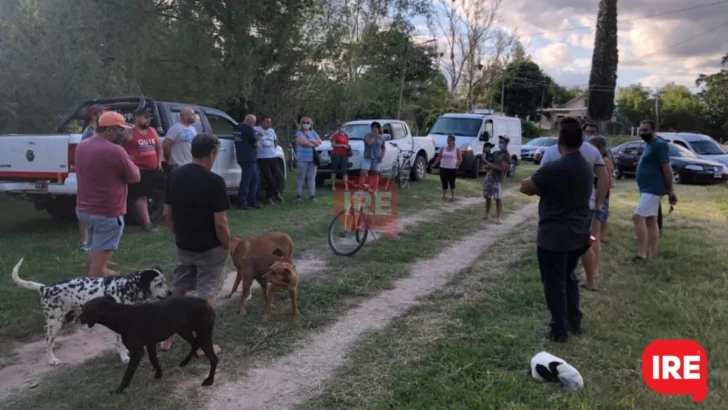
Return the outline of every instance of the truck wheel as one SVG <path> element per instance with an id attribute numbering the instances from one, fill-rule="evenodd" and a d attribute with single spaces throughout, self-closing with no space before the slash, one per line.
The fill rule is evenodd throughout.
<path id="1" fill-rule="evenodd" d="M 624 174 L 622 170 L 618 165 L 614 170 L 613 173 L 613 177 L 617 180 L 619 180 L 623 178 L 624 176 Z"/>
<path id="2" fill-rule="evenodd" d="M 158 224 L 163 220 L 164 200 L 164 190 L 155 190 L 150 197 L 147 198 L 147 208 L 151 224 Z M 142 219 L 136 207 L 135 200 L 134 198 L 129 197 L 127 203 L 127 213 L 125 216 L 125 223 L 129 225 L 142 225 Z"/>
<path id="3" fill-rule="evenodd" d="M 422 155 L 418 155 L 416 158 L 412 167 L 410 179 L 413 181 L 420 181 L 424 180 L 426 174 L 428 166 L 426 158 Z"/>
<path id="4" fill-rule="evenodd" d="M 507 176 L 511 177 L 515 176 L 516 171 L 518 164 L 519 166 L 518 159 L 516 158 L 512 158 L 511 161 L 507 175 Z"/>
<path id="5" fill-rule="evenodd" d="M 469 178 L 476 179 L 479 177 L 479 172 L 480 170 L 478 158 L 477 157 L 472 160 L 472 162 L 468 170 L 467 175 Z"/>
<path id="6" fill-rule="evenodd" d="M 66 221 L 74 221 L 77 219 L 75 210 L 76 206 L 76 196 L 59 196 L 48 200 L 44 205 L 46 212 L 54 219 Z"/>
<path id="7" fill-rule="evenodd" d="M 316 182 L 315 180 L 316 187 L 322 187 L 327 179 L 325 175 L 316 175 Z"/>

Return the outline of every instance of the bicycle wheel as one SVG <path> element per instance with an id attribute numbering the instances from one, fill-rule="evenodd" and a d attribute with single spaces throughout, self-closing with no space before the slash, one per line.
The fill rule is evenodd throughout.
<path id="1" fill-rule="evenodd" d="M 392 184 L 396 182 L 398 180 L 399 176 L 399 166 L 396 164 L 394 164 L 392 169 L 387 179 L 387 182 L 385 187 L 385 191 L 390 191 Z"/>
<path id="2" fill-rule="evenodd" d="M 355 212 L 353 207 L 339 212 L 331 222 L 328 234 L 328 242 L 331 249 L 337 256 L 352 256 L 360 250 L 366 242 L 369 231 L 369 221 L 365 214 L 359 214 Z M 336 230 L 340 226 L 344 228 L 340 231 Z"/>
<path id="3" fill-rule="evenodd" d="M 404 188 L 408 187 L 411 171 L 411 166 L 407 163 L 402 166 L 402 167 L 397 179 L 398 185 L 400 189 L 404 189 Z"/>

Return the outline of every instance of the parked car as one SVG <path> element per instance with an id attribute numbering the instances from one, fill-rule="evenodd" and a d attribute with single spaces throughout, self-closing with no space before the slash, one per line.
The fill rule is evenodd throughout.
<path id="1" fill-rule="evenodd" d="M 673 182 L 677 184 L 684 184 L 693 183 L 697 184 L 706 183 L 724 182 L 728 177 L 728 173 L 724 172 L 724 166 L 717 162 L 709 161 L 699 158 L 690 151 L 681 146 L 670 143 L 668 143 L 670 160 L 673 171 Z M 643 141 L 632 141 L 614 148 L 616 165 L 614 172 L 614 177 L 619 180 L 625 176 L 632 176 L 636 174 L 637 165 L 644 150 L 645 144 Z"/>
<path id="2" fill-rule="evenodd" d="M 521 120 L 517 118 L 487 114 L 448 113 L 441 116 L 437 119 L 428 134 L 434 140 L 437 152 L 447 145 L 447 135 L 454 135 L 456 139 L 456 147 L 460 148 L 463 153 L 463 158 L 460 168 L 469 178 L 477 178 L 482 169 L 482 161 L 480 160 L 484 143 L 490 141 L 496 145 L 495 151 L 497 151 L 497 140 L 498 136 L 506 136 L 511 140 L 508 147 L 512 160 L 508 175 L 513 175 L 521 158 L 522 133 L 521 126 Z M 429 162 L 431 166 L 434 159 Z"/>
<path id="3" fill-rule="evenodd" d="M 197 113 L 194 125 L 198 132 L 212 132 L 221 139 L 221 148 L 212 170 L 223 177 L 230 195 L 236 195 L 242 171 L 236 161 L 232 136 L 233 129 L 237 124 L 230 116 L 217 109 L 196 105 L 156 101 L 144 96 L 110 98 L 85 101 L 75 108 L 61 123 L 54 134 L 38 135 L 0 135 L 0 191 L 31 201 L 37 210 L 44 210 L 53 217 L 59 219 L 74 219 L 77 188 L 75 169 L 75 150 L 81 139 L 81 133 L 90 120 L 86 111 L 91 104 L 101 104 L 124 115 L 131 123 L 135 109 L 147 107 L 153 114 L 152 124 L 163 142 L 167 129 L 180 121 L 180 110 L 184 107 L 192 108 Z M 163 195 L 150 199 L 149 207 L 150 217 L 155 224 L 162 219 Z M 282 147 L 276 148 L 281 168 L 286 176 L 285 158 Z M 130 211 L 125 218 L 131 223 L 138 223 L 133 206 L 129 206 Z M 285 190 L 285 180 L 278 189 Z"/>
<path id="4" fill-rule="evenodd" d="M 539 165 L 546 149 L 558 143 L 558 138 L 554 137 L 546 137 L 539 147 L 535 151 L 533 156 L 533 160 L 535 165 Z"/>
<path id="5" fill-rule="evenodd" d="M 521 160 L 526 161 L 533 161 L 534 155 L 537 149 L 540 145 L 548 137 L 539 137 L 531 140 L 522 146 L 521 151 Z"/>
<path id="6" fill-rule="evenodd" d="M 728 152 L 711 137 L 703 134 L 678 132 L 680 133 L 668 132 L 660 132 L 658 135 L 667 141 L 683 147 L 695 154 L 698 158 L 721 163 L 726 167 L 725 173 L 728 173 Z"/>
<path id="7" fill-rule="evenodd" d="M 360 171 L 364 153 L 364 137 L 371 132 L 371 123 L 376 121 L 381 124 L 384 137 L 388 144 L 382 164 L 382 174 L 386 176 L 390 172 L 399 152 L 392 144 L 396 144 L 402 150 L 410 150 L 415 152 L 415 156 L 412 160 L 411 180 L 420 181 L 424 179 L 427 171 L 429 161 L 435 157 L 435 145 L 431 137 L 413 137 L 406 122 L 392 119 L 378 119 L 380 120 L 360 120 L 347 122 L 344 126 L 344 131 L 348 134 L 353 153 L 349 160 L 349 174 L 357 175 Z M 322 185 L 331 175 L 331 142 L 327 139 L 316 149 L 320 153 L 321 165 L 318 169 L 316 180 L 317 185 Z"/>

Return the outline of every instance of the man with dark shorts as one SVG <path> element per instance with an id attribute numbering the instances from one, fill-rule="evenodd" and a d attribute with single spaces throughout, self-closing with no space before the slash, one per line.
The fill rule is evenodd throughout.
<path id="1" fill-rule="evenodd" d="M 151 126 L 151 113 L 144 108 L 134 112 L 134 126 L 131 139 L 125 142 L 123 146 L 134 163 L 140 169 L 141 179 L 139 183 L 129 185 L 129 196 L 134 199 L 135 214 L 139 219 L 144 229 L 149 232 L 157 231 L 151 222 L 148 209 L 148 198 L 152 197 L 155 191 L 162 191 L 164 187 L 164 174 L 162 170 L 163 149 L 157 133 Z"/>
<path id="2" fill-rule="evenodd" d="M 183 296 L 190 291 L 196 290 L 197 296 L 207 300 L 210 305 L 214 306 L 215 297 L 219 292 L 224 281 L 227 262 L 229 257 L 230 235 L 226 212 L 230 206 L 224 179 L 211 171 L 219 151 L 220 143 L 215 134 L 203 133 L 195 136 L 191 144 L 192 162 L 173 171 L 167 178 L 164 212 L 165 221 L 174 235 L 177 249 L 177 261 L 173 276 L 173 295 Z M 168 350 L 172 344 L 172 337 L 162 343 L 161 350 Z M 215 345 L 215 352 L 219 351 L 219 347 Z"/>
<path id="3" fill-rule="evenodd" d="M 562 343 L 568 341 L 568 331 L 577 334 L 581 331 L 582 312 L 579 307 L 579 283 L 574 272 L 580 257 L 589 249 L 590 225 L 592 214 L 589 204 L 594 182 L 593 166 L 584 158 L 579 149 L 583 142 L 582 131 L 577 120 L 566 118 L 561 123 L 558 145 L 561 157 L 542 166 L 529 178 L 522 181 L 521 192 L 529 196 L 536 195 L 540 196 L 538 233 L 537 238 L 537 257 L 546 300 L 551 316 L 549 339 Z"/>

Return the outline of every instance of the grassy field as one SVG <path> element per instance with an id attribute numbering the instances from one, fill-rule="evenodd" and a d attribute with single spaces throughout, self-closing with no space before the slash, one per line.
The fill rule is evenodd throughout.
<path id="1" fill-rule="evenodd" d="M 636 249 L 630 220 L 637 198 L 632 180 L 620 182 L 611 199 L 611 234 L 604 254 L 600 292 L 582 294 L 584 334 L 563 345 L 547 342 L 543 336 L 548 320 L 534 251 L 535 221 L 525 222 L 509 239 L 486 252 L 477 264 L 462 272 L 456 280 L 420 308 L 412 310 L 381 331 L 369 334 L 351 354 L 350 362 L 317 396 L 298 410 L 353 409 L 694 409 L 688 397 L 659 396 L 647 389 L 640 376 L 641 352 L 652 339 L 694 339 L 706 348 L 709 366 L 709 395 L 699 408 L 723 409 L 728 388 L 728 351 L 724 346 L 728 336 L 728 280 L 728 189 L 724 187 L 678 187 L 679 203 L 674 213 L 665 217 L 661 257 L 636 265 L 629 261 Z M 576 365 L 585 379 L 585 390 L 567 394 L 554 385 L 540 384 L 526 375 L 531 356 L 544 349 Z"/>
<path id="2" fill-rule="evenodd" d="M 481 205 L 468 207 L 453 213 L 444 213 L 433 220 L 418 225 L 390 240 L 379 241 L 367 246 L 353 259 L 334 257 L 327 248 L 324 233 L 332 216 L 332 203 L 321 194 L 319 204 L 288 204 L 258 213 L 235 213 L 230 219 L 236 233 L 244 229 L 245 235 L 280 229 L 290 233 L 299 251 L 319 248 L 327 265 L 316 276 L 302 280 L 300 287 L 302 317 L 294 322 L 289 319 L 289 304 L 280 302 L 270 324 L 262 323 L 262 304 L 256 287 L 249 308 L 249 316 L 244 320 L 237 315 L 238 292 L 233 303 L 219 306 L 215 340 L 225 349 L 220 369 L 227 377 L 239 377 L 254 363 L 288 352 L 304 341 L 310 333 L 334 320 L 351 305 L 388 287 L 398 278 L 408 274 L 408 266 L 426 255 L 435 254 L 447 243 L 484 226 L 477 223 L 481 216 Z M 177 408 L 198 401 L 196 389 L 179 393 L 181 375 L 188 374 L 187 380 L 196 385 L 203 379 L 209 365 L 204 361 L 195 362 L 183 372 L 176 367 L 186 347 L 180 345 L 160 357 L 165 373 L 165 378 L 152 384 L 148 363 L 143 362 L 133 382 L 134 394 L 109 399 L 109 392 L 119 381 L 124 367 L 112 353 L 79 366 L 61 369 L 26 396 L 13 401 L 12 408 L 20 409 L 41 408 L 52 401 L 55 409 L 91 409 L 135 406 L 149 408 Z M 13 332 L 7 332 L 5 337 L 15 340 L 12 335 L 33 335 L 42 330 L 42 316 L 37 306 L 37 296 L 31 292 L 19 291 L 9 279 L 2 281 L 6 294 L 17 302 L 21 296 L 31 296 L 23 312 L 16 306 L 11 306 L 16 316 L 25 315 L 25 321 L 4 312 L 8 321 L 15 324 Z M 423 183 L 412 184 L 410 190 L 400 194 L 399 206 L 401 211 L 409 214 L 433 206 L 442 206 L 437 176 L 433 174 Z M 157 253 L 142 252 L 151 242 L 141 231 L 125 237 L 126 257 L 138 263 L 150 263 L 159 259 L 155 254 L 173 252 L 171 237 L 163 230 L 152 236 L 160 239 L 154 243 Z M 480 180 L 458 180 L 459 192 L 463 195 L 480 193 Z M 73 226 L 65 226 L 66 241 L 73 243 Z M 26 269 L 25 277 L 36 276 L 42 261 L 38 261 L 35 269 Z M 513 181 L 518 181 L 533 169 L 524 166 Z M 307 212 L 308 225 L 302 226 L 297 221 L 301 212 Z M 527 201 L 523 198 L 515 197 L 511 206 L 511 211 Z M 29 240 L 24 249 L 18 244 L 15 253 L 29 255 Z M 16 258 L 10 255 L 3 263 L 9 271 Z M 83 260 L 76 257 L 63 262 L 70 266 Z M 165 267 L 171 267 L 171 256 Z M 69 249 L 68 254 L 75 256 L 74 251 Z"/>
<path id="3" fill-rule="evenodd" d="M 20 273 L 22 278 L 43 283 L 50 283 L 71 277 L 84 275 L 84 265 L 87 254 L 76 250 L 79 241 L 77 224 L 53 220 L 43 212 L 35 211 L 32 204 L 3 195 L 0 199 L 0 244 L 3 250 L 0 254 L 0 271 L 7 273 L 0 281 L 0 343 L 0 355 L 9 348 L 8 341 L 23 341 L 36 337 L 43 332 L 43 317 L 39 306 L 37 293 L 17 288 L 10 278 L 10 271 L 22 256 L 26 258 Z M 287 193 L 288 202 L 283 205 L 265 207 L 260 210 L 247 212 L 233 211 L 228 214 L 232 234 L 241 237 L 256 235 L 271 231 L 285 231 L 293 238 L 297 258 L 306 250 L 320 248 L 328 253 L 326 233 L 334 213 L 333 196 L 328 185 L 319 189 L 318 202 L 295 203 L 295 178 L 290 178 Z M 156 233 L 147 233 L 136 227 L 128 226 L 125 231 L 120 248 L 114 255 L 113 260 L 123 272 L 131 272 L 143 267 L 160 266 L 169 277 L 173 268 L 175 255 L 173 237 L 165 227 Z M 423 183 L 413 183 L 398 196 L 398 206 L 403 215 L 424 209 L 441 196 L 438 186 L 439 182 L 437 175 L 430 175 Z M 478 195 L 481 191 L 481 180 L 461 179 L 459 185 L 461 196 Z"/>

